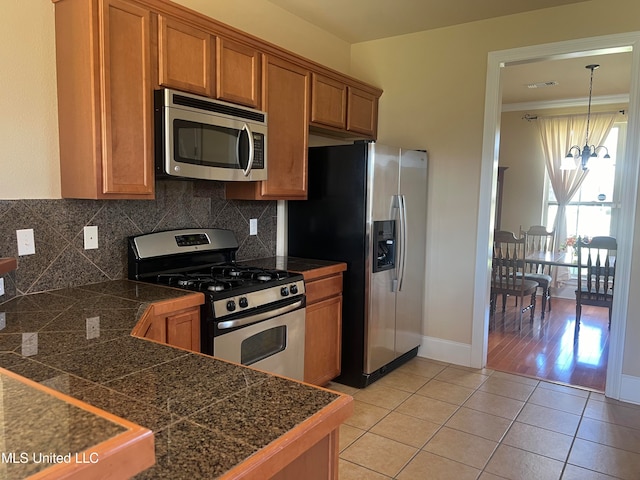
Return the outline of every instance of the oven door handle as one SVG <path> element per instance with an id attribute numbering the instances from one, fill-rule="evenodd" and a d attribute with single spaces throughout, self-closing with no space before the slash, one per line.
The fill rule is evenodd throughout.
<path id="1" fill-rule="evenodd" d="M 271 318 L 293 311 L 303 306 L 304 298 L 294 303 L 272 310 L 241 319 L 218 322 L 216 327 L 221 330 L 250 325 Z"/>

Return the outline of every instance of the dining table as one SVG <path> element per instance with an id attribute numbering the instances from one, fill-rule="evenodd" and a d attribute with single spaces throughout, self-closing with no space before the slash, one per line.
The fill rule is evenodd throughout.
<path id="1" fill-rule="evenodd" d="M 569 251 L 561 251 L 557 252 L 534 252 L 525 256 L 524 263 L 533 264 L 538 264 L 554 266 L 569 267 L 577 267 L 578 263 L 577 254 Z M 609 265 L 615 266 L 616 255 L 609 255 Z M 583 267 L 587 265 L 583 263 Z"/>

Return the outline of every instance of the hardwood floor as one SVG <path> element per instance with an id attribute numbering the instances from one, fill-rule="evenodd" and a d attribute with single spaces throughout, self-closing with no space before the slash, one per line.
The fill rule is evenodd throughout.
<path id="1" fill-rule="evenodd" d="M 575 300 L 552 298 L 552 312 L 546 312 L 542 324 L 540 318 L 540 302 L 538 302 L 534 320 L 530 324 L 528 311 L 523 314 L 522 331 L 518 331 L 515 302 L 514 298 L 509 298 L 504 316 L 501 310 L 501 300 L 498 301 L 498 307 L 494 317 L 490 318 L 487 367 L 499 371 L 520 374 L 576 386 L 584 387 L 604 392 L 609 344 L 608 309 L 600 307 L 583 307 L 578 341 L 574 346 Z"/>

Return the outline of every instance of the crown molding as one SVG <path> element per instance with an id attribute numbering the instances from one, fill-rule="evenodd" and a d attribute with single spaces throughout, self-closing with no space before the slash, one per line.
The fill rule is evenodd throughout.
<path id="1" fill-rule="evenodd" d="M 588 97 L 580 97 L 582 98 L 565 99 L 536 102 L 523 102 L 519 103 L 503 104 L 501 110 L 503 112 L 509 112 L 531 110 L 537 110 L 561 108 L 580 107 L 586 106 L 588 102 Z M 629 94 L 621 94 L 617 95 L 611 95 L 592 97 L 592 105 L 600 105 L 625 104 L 629 102 Z"/>

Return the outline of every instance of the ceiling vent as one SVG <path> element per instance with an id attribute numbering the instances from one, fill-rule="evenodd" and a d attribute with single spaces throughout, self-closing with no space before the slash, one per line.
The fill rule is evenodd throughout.
<path id="1" fill-rule="evenodd" d="M 556 86 L 559 84 L 557 81 L 546 81 L 548 82 L 543 82 L 533 83 L 527 84 L 527 88 L 532 89 L 549 87 Z"/>

